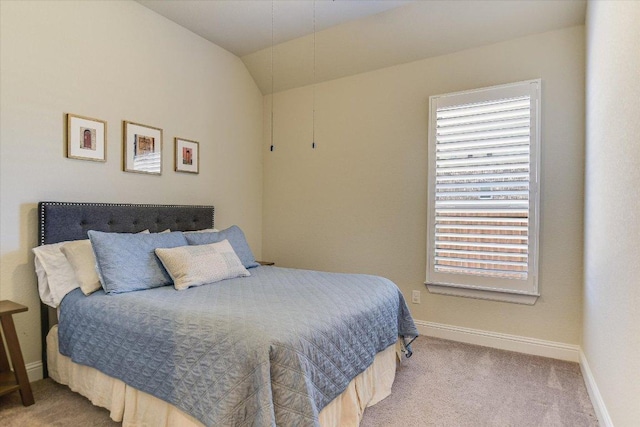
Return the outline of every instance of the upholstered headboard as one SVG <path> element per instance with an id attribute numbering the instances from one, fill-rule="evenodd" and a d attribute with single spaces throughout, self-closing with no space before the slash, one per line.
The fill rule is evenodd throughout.
<path id="1" fill-rule="evenodd" d="M 151 205 L 133 204 L 56 202 L 39 202 L 39 244 L 48 244 L 71 240 L 87 239 L 87 230 L 93 230 L 109 232 L 137 232 L 147 229 L 151 232 L 159 232 L 169 229 L 173 231 L 188 231 L 214 227 L 214 206 Z"/>
<path id="2" fill-rule="evenodd" d="M 38 206 L 39 222 L 39 245 L 50 244 L 65 241 L 87 239 L 87 231 L 92 230 L 111 232 L 138 232 L 147 229 L 151 232 L 160 232 L 169 229 L 173 231 L 189 231 L 214 227 L 214 206 L 208 206 L 132 204 L 65 202 L 40 202 Z M 47 378 L 46 337 L 51 327 L 57 322 L 56 311 L 41 303 L 42 352 L 43 356 L 43 375 Z"/>

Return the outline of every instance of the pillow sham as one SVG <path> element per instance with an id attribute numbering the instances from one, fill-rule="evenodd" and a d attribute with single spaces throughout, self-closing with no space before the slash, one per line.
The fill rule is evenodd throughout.
<path id="1" fill-rule="evenodd" d="M 185 237 L 189 244 L 190 245 L 199 245 L 215 243 L 225 240 L 228 240 L 238 257 L 241 261 L 245 268 L 249 269 L 259 265 L 255 260 L 255 258 L 247 242 L 244 234 L 238 226 L 234 225 L 226 229 L 218 232 L 194 233 L 185 233 Z"/>
<path id="2" fill-rule="evenodd" d="M 80 286 L 76 278 L 73 269 L 60 249 L 66 242 L 59 242 L 61 243 L 50 244 L 39 246 L 31 249 L 35 256 L 34 261 L 35 269 L 38 281 L 38 289 L 40 297 L 43 303 L 56 309 L 66 294 Z"/>
<path id="3" fill-rule="evenodd" d="M 102 285 L 106 293 L 111 294 L 147 289 L 172 284 L 171 278 L 167 273 L 154 251 L 158 248 L 170 248 L 187 245 L 187 241 L 181 232 L 138 234 L 109 233 L 94 231 L 88 231 L 89 236 L 97 262 L 97 273 L 101 279 Z"/>
<path id="4" fill-rule="evenodd" d="M 61 246 L 60 250 L 64 255 L 74 271 L 75 277 L 82 291 L 85 295 L 89 295 L 101 288 L 100 280 L 96 271 L 96 262 L 91 243 L 88 239 L 68 242 Z"/>
<path id="5" fill-rule="evenodd" d="M 60 247 L 60 249 L 73 269 L 77 281 L 82 291 L 85 295 L 89 295 L 101 288 L 101 282 L 96 269 L 96 261 L 92 246 L 89 239 L 80 240 L 67 242 Z M 139 234 L 150 234 L 150 230 L 146 229 L 139 232 Z"/>
<path id="6" fill-rule="evenodd" d="M 182 290 L 189 288 L 232 278 L 250 276 L 250 274 L 245 268 L 227 239 L 220 242 L 211 244 L 179 247 L 169 249 L 165 248 L 157 248 L 155 252 L 173 280 L 175 289 Z"/>

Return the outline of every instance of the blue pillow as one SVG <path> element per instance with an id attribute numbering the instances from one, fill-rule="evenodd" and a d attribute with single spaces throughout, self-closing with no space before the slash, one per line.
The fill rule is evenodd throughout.
<path id="1" fill-rule="evenodd" d="M 105 292 L 109 294 L 127 292 L 152 288 L 172 284 L 172 280 L 155 254 L 155 248 L 171 248 L 188 245 L 182 232 L 139 234 L 106 233 L 92 230 L 88 232 L 95 255 L 98 274 Z"/>
<path id="2" fill-rule="evenodd" d="M 199 245 L 217 243 L 227 239 L 238 257 L 246 269 L 259 266 L 247 242 L 244 234 L 238 226 L 234 225 L 224 230 L 217 232 L 189 233 L 185 233 L 186 240 L 188 241 L 189 245 Z"/>

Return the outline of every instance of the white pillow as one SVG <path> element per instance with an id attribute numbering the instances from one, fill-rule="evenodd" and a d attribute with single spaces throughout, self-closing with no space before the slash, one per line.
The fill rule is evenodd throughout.
<path id="1" fill-rule="evenodd" d="M 244 267 L 227 239 L 220 242 L 206 245 L 183 246 L 174 248 L 156 248 L 155 252 L 171 277 L 177 290 L 182 290 L 194 286 L 198 286 L 231 278 L 250 276 L 250 274 Z"/>
<path id="2" fill-rule="evenodd" d="M 60 249 L 73 269 L 76 279 L 79 284 L 82 291 L 85 295 L 89 295 L 102 287 L 96 269 L 96 260 L 91 243 L 88 239 L 69 242 L 62 245 Z"/>
<path id="3" fill-rule="evenodd" d="M 38 288 L 41 299 L 45 304 L 55 308 L 58 306 L 66 294 L 80 286 L 76 278 L 73 269 L 59 248 L 68 242 L 57 243 L 39 246 L 32 249 L 35 256 L 34 264 L 38 280 Z"/>

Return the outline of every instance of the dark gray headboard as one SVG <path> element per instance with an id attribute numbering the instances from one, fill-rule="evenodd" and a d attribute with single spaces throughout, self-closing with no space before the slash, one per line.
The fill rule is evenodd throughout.
<path id="1" fill-rule="evenodd" d="M 50 244 L 65 241 L 86 239 L 88 230 L 93 230 L 109 232 L 137 232 L 147 229 L 151 232 L 159 232 L 169 229 L 173 231 L 189 231 L 214 227 L 214 206 L 208 206 L 132 204 L 65 202 L 40 202 L 38 206 L 39 222 L 39 245 Z M 56 311 L 41 303 L 41 314 L 43 369 L 44 378 L 48 377 L 46 351 L 46 336 L 50 329 L 57 321 Z"/>
<path id="2" fill-rule="evenodd" d="M 173 231 L 189 231 L 214 227 L 214 206 L 151 205 L 135 204 L 55 202 L 39 202 L 39 245 L 71 240 L 87 239 L 87 231 L 92 230 L 111 232 L 137 232 L 147 229 L 151 232 L 159 232 L 169 229 Z"/>

